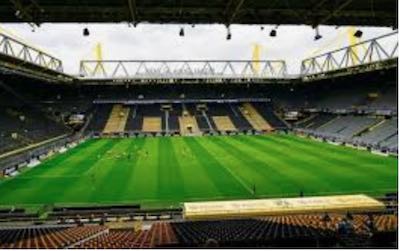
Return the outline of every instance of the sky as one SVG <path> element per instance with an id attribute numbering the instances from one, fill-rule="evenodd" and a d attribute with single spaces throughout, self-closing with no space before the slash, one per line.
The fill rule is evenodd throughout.
<path id="1" fill-rule="evenodd" d="M 362 27 L 343 27 L 323 26 L 319 27 L 319 31 L 323 38 L 314 42 L 315 30 L 308 26 L 278 26 L 276 37 L 270 37 L 269 33 L 274 26 L 264 25 L 262 30 L 260 25 L 231 25 L 232 40 L 226 40 L 226 27 L 222 25 L 198 25 L 194 27 L 187 25 L 172 25 L 140 24 L 135 28 L 126 24 L 43 24 L 38 28 L 33 29 L 29 24 L 0 24 L 0 31 L 12 36 L 19 40 L 42 50 L 62 60 L 65 73 L 78 74 L 80 60 L 87 59 L 97 59 L 94 48 L 100 42 L 102 50 L 102 58 L 112 60 L 166 60 L 170 59 L 195 60 L 206 59 L 229 60 L 252 60 L 253 47 L 257 44 L 261 47 L 260 60 L 285 60 L 288 66 L 289 73 L 294 74 L 299 73 L 301 60 L 331 50 L 347 46 L 351 40 L 349 34 L 356 29 L 360 29 L 364 32 L 361 41 L 392 32 L 392 28 Z M 84 37 L 82 30 L 86 27 L 90 30 L 90 36 Z M 184 28 L 185 34 L 184 38 L 179 36 L 179 29 Z"/>

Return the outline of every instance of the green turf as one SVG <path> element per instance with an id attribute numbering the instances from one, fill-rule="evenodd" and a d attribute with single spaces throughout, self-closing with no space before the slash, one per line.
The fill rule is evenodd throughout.
<path id="1" fill-rule="evenodd" d="M 90 140 L 65 153 L 56 156 L 14 178 L 0 181 L 0 206 L 15 205 L 50 205 L 57 204 L 68 205 L 79 204 L 138 203 L 150 207 L 154 206 L 161 207 L 177 206 L 182 202 L 189 201 L 298 196 L 301 191 L 306 195 L 345 194 L 359 193 L 378 194 L 397 191 L 397 158 L 377 156 L 367 152 L 318 142 L 289 135 L 272 134 L 263 136 L 166 137 L 129 139 L 97 139 Z"/>

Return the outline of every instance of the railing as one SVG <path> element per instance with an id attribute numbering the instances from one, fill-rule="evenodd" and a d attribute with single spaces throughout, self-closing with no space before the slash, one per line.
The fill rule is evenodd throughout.
<path id="1" fill-rule="evenodd" d="M 397 38 L 398 32 L 396 31 L 391 33 L 368 40 L 346 47 L 329 52 L 303 60 L 301 66 L 301 76 L 306 76 L 316 74 L 321 74 L 336 71 L 342 69 L 371 64 L 396 58 L 398 57 L 398 40 Z"/>
<path id="2" fill-rule="evenodd" d="M 92 79 L 163 79 L 167 78 L 176 79 L 211 79 L 215 78 L 232 79 L 250 78 L 271 79 L 287 78 L 287 69 L 285 61 L 280 60 L 258 61 L 247 61 L 199 60 L 134 60 L 128 61 L 120 60 L 90 61 L 81 61 L 80 66 L 80 77 Z"/>
<path id="3" fill-rule="evenodd" d="M 272 100 L 269 98 L 234 98 L 222 99 L 212 98 L 208 99 L 204 98 L 205 99 L 151 99 L 147 100 L 127 99 L 97 99 L 93 101 L 93 104 L 122 104 L 126 105 L 141 104 L 166 104 L 164 103 L 173 104 L 179 104 L 186 103 L 184 104 L 197 103 L 234 103 L 257 102 L 269 102 Z"/>
<path id="4" fill-rule="evenodd" d="M 32 47 L 25 44 L 15 39 L 4 34 L 0 33 L 0 55 L 2 54 L 11 57 L 16 58 L 29 63 L 59 72 L 63 72 L 63 68 L 61 60 L 58 59 L 44 52 Z"/>

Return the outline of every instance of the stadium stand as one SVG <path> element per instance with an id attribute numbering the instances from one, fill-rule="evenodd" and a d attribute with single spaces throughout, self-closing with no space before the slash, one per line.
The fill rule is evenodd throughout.
<path id="1" fill-rule="evenodd" d="M 104 127 L 107 122 L 109 115 L 112 109 L 112 106 L 106 105 L 96 105 L 94 108 L 93 114 L 92 118 L 88 127 L 88 130 L 95 131 L 99 131 L 97 132 L 103 131 Z"/>
<path id="2" fill-rule="evenodd" d="M 129 107 L 124 107 L 118 104 L 113 106 L 106 124 L 103 130 L 103 133 L 117 133 L 124 132 L 130 109 Z"/>
<path id="3" fill-rule="evenodd" d="M 248 103 L 244 103 L 241 108 L 241 112 L 243 115 L 248 121 L 252 126 L 252 127 L 258 131 L 271 131 L 272 129 L 271 125 L 266 121 L 265 120 L 253 106 L 252 104 Z"/>
<path id="4" fill-rule="evenodd" d="M 321 113 L 319 114 L 314 114 L 312 115 L 308 118 L 296 124 L 296 126 L 300 128 L 311 129 L 315 129 L 327 123 L 336 117 L 335 116 L 334 114 L 329 114 Z"/>
<path id="5" fill-rule="evenodd" d="M 161 118 L 159 117 L 145 117 L 143 118 L 143 122 L 142 131 L 145 132 L 161 132 L 162 130 Z"/>
<path id="6" fill-rule="evenodd" d="M 333 246 L 340 243 L 345 247 L 346 238 L 342 238 L 347 235 L 359 235 L 359 243 L 356 245 L 365 246 L 375 246 L 368 242 L 370 232 L 390 232 L 396 230 L 397 218 L 392 215 L 367 216 L 365 215 L 352 215 L 350 219 L 344 215 L 329 215 L 327 219 L 325 215 L 297 215 L 295 216 L 275 216 L 258 219 L 247 220 L 203 221 L 198 221 L 178 223 L 171 223 L 176 233 L 177 237 L 184 246 L 204 246 L 211 245 L 210 240 L 213 240 L 213 245 L 226 247 L 249 246 L 263 246 L 280 247 L 303 246 L 307 247 L 318 246 Z M 367 221 L 372 218 L 372 226 Z"/>
<path id="7" fill-rule="evenodd" d="M 159 246 L 165 247 L 172 246 L 177 244 L 177 240 L 170 224 L 165 222 L 155 222 L 149 230 L 118 229 L 110 229 L 108 233 L 99 236 L 81 244 L 76 247 L 79 248 L 120 248 L 140 248 L 161 247 Z"/>
<path id="8" fill-rule="evenodd" d="M 366 109 L 369 110 L 388 110 L 397 111 L 397 92 L 396 88 L 392 85 L 387 87 L 383 87 L 380 92 L 377 93 L 377 97 L 371 98 L 370 97 L 366 105 Z"/>
<path id="9" fill-rule="evenodd" d="M 17 229 L 19 228 L 11 229 L 0 229 L 0 248 L 9 249 L 17 248 L 29 249 L 46 248 L 44 249 L 66 248 L 75 243 L 97 234 L 107 231 L 106 228 L 101 226 L 92 226 L 72 227 L 64 226 L 66 227 L 57 226 L 52 227 L 36 227 Z"/>
<path id="10" fill-rule="evenodd" d="M 341 138 L 346 139 L 352 137 L 366 129 L 371 126 L 379 122 L 380 120 L 376 118 L 371 118 L 363 116 L 355 116 L 350 115 L 346 116 L 340 116 L 321 126 L 316 129 L 315 132 L 320 133 L 329 137 Z"/>
<path id="11" fill-rule="evenodd" d="M 150 227 L 135 229 L 120 228 L 116 229 L 105 226 L 90 225 L 86 226 L 65 226 L 0 229 L 1 240 L 0 248 L 63 248 L 67 247 L 84 248 L 138 248 L 161 247 L 242 247 L 250 246 L 255 247 L 368 247 L 391 246 L 395 245 L 397 226 L 397 216 L 392 214 L 312 214 L 310 215 L 298 215 L 272 216 L 250 219 L 244 219 L 193 221 L 177 221 L 169 222 L 161 221 L 152 223 Z"/>
<path id="12" fill-rule="evenodd" d="M 244 219 L 193 221 L 155 221 L 149 226 L 137 228 L 115 228 L 90 224 L 86 226 L 65 225 L 5 228 L 0 228 L 0 248 L 7 248 L 133 248 L 166 247 L 255 247 L 388 247 L 395 246 L 397 226 L 397 216 L 392 214 L 310 214 L 302 215 L 271 216 L 251 219 Z"/>
<path id="13" fill-rule="evenodd" d="M 282 129 L 287 128 L 287 124 L 283 122 L 284 121 L 280 119 L 274 111 L 272 106 L 270 105 L 272 104 L 262 103 L 254 103 L 253 105 L 258 111 L 271 126 L 276 129 Z"/>
<path id="14" fill-rule="evenodd" d="M 237 131 L 237 129 L 232 122 L 229 116 L 213 116 L 212 118 L 216 126 L 217 130 L 226 132 L 231 131 Z"/>
<path id="15" fill-rule="evenodd" d="M 169 113 L 168 120 L 168 129 L 171 134 L 175 134 L 179 132 L 179 122 L 178 118 L 182 112 L 180 108 L 180 106 L 175 105 L 171 105 L 172 109 Z"/>
<path id="16" fill-rule="evenodd" d="M 227 113 L 235 126 L 237 128 L 242 131 L 248 131 L 253 129 L 253 127 L 251 125 L 242 114 L 240 111 L 240 104 L 234 103 L 231 103 L 227 104 Z"/>
<path id="17" fill-rule="evenodd" d="M 186 108 L 186 106 L 184 106 L 182 110 L 182 114 L 183 115 L 179 116 L 179 120 L 180 134 L 183 135 L 200 135 L 200 130 L 196 119 Z"/>
<path id="18" fill-rule="evenodd" d="M 130 113 L 127 120 L 125 130 L 128 131 L 139 131 L 142 129 L 143 119 L 143 115 L 139 105 L 135 105 L 130 109 Z"/>
<path id="19" fill-rule="evenodd" d="M 3 93 L 0 97 L 0 117 L 2 122 L 0 124 L 0 154 L 31 145 L 54 138 L 71 133 L 71 131 L 65 126 L 48 117 L 42 112 L 33 107 L 13 101 L 9 94 Z"/>
<path id="20" fill-rule="evenodd" d="M 206 117 L 210 124 L 212 125 L 213 129 L 218 131 L 225 132 L 231 132 L 236 131 L 238 130 L 235 125 L 234 125 L 230 115 L 231 115 L 229 108 L 226 104 L 208 104 L 207 106 L 208 108 L 207 117 Z"/>
<path id="21" fill-rule="evenodd" d="M 199 103 L 201 104 L 199 104 L 193 103 L 191 104 L 187 104 L 185 105 L 188 110 L 191 114 L 193 114 L 196 119 L 197 123 L 198 126 L 200 131 L 207 133 L 211 132 L 215 130 L 215 126 L 214 121 L 210 118 L 208 109 L 208 104 Z"/>
<path id="22" fill-rule="evenodd" d="M 354 141 L 360 143 L 360 144 L 371 145 L 375 146 L 385 142 L 391 138 L 397 135 L 397 117 L 394 117 L 394 118 L 383 120 L 377 126 L 373 127 L 371 127 L 368 131 L 357 137 L 354 137 Z"/>

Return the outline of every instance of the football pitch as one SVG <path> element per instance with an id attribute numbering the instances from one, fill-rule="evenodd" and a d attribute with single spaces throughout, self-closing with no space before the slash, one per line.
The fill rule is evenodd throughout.
<path id="1" fill-rule="evenodd" d="M 144 207 L 175 207 L 186 201 L 198 201 L 299 196 L 300 192 L 306 196 L 363 193 L 378 195 L 397 190 L 397 158 L 373 155 L 367 152 L 310 140 L 291 135 L 277 134 L 255 136 L 244 136 L 167 137 L 122 139 L 91 139 L 64 153 L 53 156 L 38 166 L 25 171 L 16 177 L 0 180 L 0 206 L 43 205 L 140 204 Z"/>

